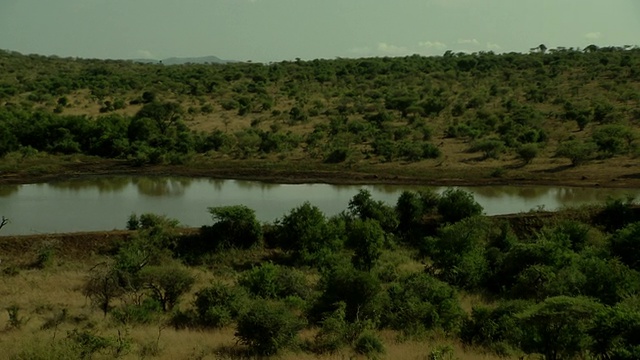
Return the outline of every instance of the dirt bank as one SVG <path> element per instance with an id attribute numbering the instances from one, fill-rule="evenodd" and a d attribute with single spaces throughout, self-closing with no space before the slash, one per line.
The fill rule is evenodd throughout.
<path id="1" fill-rule="evenodd" d="M 0 184 L 18 184 L 44 182 L 86 177 L 118 175 L 172 176 L 203 177 L 223 179 L 252 180 L 279 183 L 377 184 L 396 184 L 445 186 L 516 185 L 547 185 L 589 187 L 640 188 L 640 174 L 633 165 L 623 164 L 619 166 L 609 163 L 596 163 L 576 168 L 539 168 L 525 169 L 504 167 L 502 171 L 496 171 L 494 167 L 478 166 L 474 167 L 454 166 L 445 168 L 408 166 L 397 164 L 352 167 L 297 163 L 270 163 L 246 160 L 242 161 L 200 162 L 189 165 L 153 165 L 136 167 L 124 160 L 97 160 L 78 162 L 63 162 L 44 171 L 34 171 L 29 167 L 16 170 L 0 172 Z"/>

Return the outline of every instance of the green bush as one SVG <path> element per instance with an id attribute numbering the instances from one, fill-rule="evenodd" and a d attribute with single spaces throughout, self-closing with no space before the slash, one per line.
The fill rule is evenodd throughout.
<path id="1" fill-rule="evenodd" d="M 568 158 L 571 162 L 572 166 L 577 166 L 583 164 L 587 161 L 593 157 L 597 149 L 596 145 L 591 142 L 586 142 L 578 140 L 570 140 L 561 143 L 556 151 L 556 156 Z"/>
<path id="2" fill-rule="evenodd" d="M 324 159 L 325 164 L 326 163 L 333 164 L 345 162 L 349 154 L 349 149 L 344 147 L 340 147 L 340 148 L 333 149 L 328 153 Z"/>
<path id="3" fill-rule="evenodd" d="M 377 323 L 381 314 L 383 304 L 382 300 L 382 289 L 380 281 L 374 274 L 367 272 L 359 271 L 348 265 L 336 265 L 322 275 L 319 286 L 322 292 L 320 296 L 312 306 L 309 311 L 309 316 L 310 321 L 317 323 L 335 310 L 340 302 L 344 302 L 346 306 L 345 311 L 345 317 L 346 321 L 352 323 L 358 320 L 364 321 L 367 320 Z"/>
<path id="4" fill-rule="evenodd" d="M 385 349 L 384 345 L 378 336 L 373 333 L 369 331 L 364 331 L 358 338 L 355 342 L 354 347 L 355 352 L 359 354 L 367 356 L 367 358 L 374 359 L 381 355 L 385 354 Z"/>
<path id="5" fill-rule="evenodd" d="M 49 241 L 44 241 L 39 247 L 37 251 L 37 256 L 34 266 L 40 269 L 44 269 L 53 265 L 55 259 L 56 247 L 56 243 Z"/>
<path id="6" fill-rule="evenodd" d="M 274 231 L 277 244 L 284 250 L 290 252 L 294 260 L 299 263 L 306 264 L 318 264 L 322 262 L 322 257 L 331 253 L 340 248 L 342 244 L 337 228 L 330 223 L 320 209 L 307 202 L 298 207 L 293 209 L 281 219 L 277 220 Z"/>
<path id="7" fill-rule="evenodd" d="M 371 219 L 361 220 L 356 218 L 347 226 L 347 245 L 355 250 L 352 259 L 352 263 L 356 269 L 367 271 L 371 271 L 381 254 L 384 246 L 385 234 L 378 221 Z"/>
<path id="8" fill-rule="evenodd" d="M 194 303 L 198 321 L 201 325 L 206 327 L 221 328 L 229 324 L 233 319 L 237 319 L 242 313 L 246 312 L 248 305 L 249 307 L 247 294 L 240 288 L 234 287 L 220 283 L 216 283 L 209 287 L 203 289 L 196 293 Z"/>
<path id="9" fill-rule="evenodd" d="M 438 212 L 442 217 L 443 221 L 450 223 L 454 223 L 465 218 L 481 214 L 483 210 L 482 206 L 475 201 L 472 194 L 459 189 L 449 188 L 441 195 L 437 206 Z"/>
<path id="10" fill-rule="evenodd" d="M 389 299 L 388 307 L 383 310 L 383 324 L 388 327 L 402 331 L 407 335 L 413 336 L 422 334 L 426 331 L 440 329 L 450 333 L 458 333 L 465 315 L 459 303 L 457 292 L 449 285 L 425 273 L 417 273 L 404 277 L 398 282 L 391 285 L 387 291 Z"/>
<path id="11" fill-rule="evenodd" d="M 500 154 L 504 152 L 505 148 L 505 145 L 503 141 L 495 139 L 484 139 L 474 143 L 469 150 L 471 152 L 483 152 L 483 159 L 487 159 L 491 158 L 498 159 Z"/>
<path id="12" fill-rule="evenodd" d="M 215 223 L 211 226 L 202 226 L 201 233 L 204 242 L 199 250 L 207 252 L 218 249 L 224 249 L 235 248 L 248 249 L 261 243 L 262 239 L 262 228 L 255 215 L 255 211 L 243 205 L 212 207 L 208 209 Z"/>
<path id="13" fill-rule="evenodd" d="M 470 317 L 466 319 L 462 327 L 461 338 L 466 344 L 478 346 L 483 346 L 491 349 L 502 356 L 509 356 L 516 350 L 523 335 L 520 326 L 520 319 L 517 315 L 527 310 L 533 304 L 529 301 L 518 300 L 501 302 L 494 308 L 490 308 L 481 306 L 473 308 L 472 312 Z"/>
<path id="14" fill-rule="evenodd" d="M 517 154 L 518 158 L 522 160 L 525 164 L 529 164 L 532 160 L 538 156 L 538 145 L 529 143 L 531 144 L 524 144 L 518 147 L 517 152 Z"/>
<path id="15" fill-rule="evenodd" d="M 304 299 L 310 295 L 309 286 L 304 273 L 296 269 L 287 268 L 267 262 L 241 274 L 238 283 L 245 288 L 252 295 L 265 298 L 278 298 L 283 299 L 291 296 L 295 296 Z"/>
<path id="16" fill-rule="evenodd" d="M 610 247 L 612 255 L 618 257 L 623 263 L 636 270 L 640 270 L 640 241 L 637 240 L 640 238 L 640 222 L 637 222 L 630 224 L 616 232 L 611 239 Z"/>
<path id="17" fill-rule="evenodd" d="M 252 304 L 250 310 L 240 316 L 238 320 L 235 335 L 241 343 L 247 346 L 252 353 L 259 356 L 271 356 L 295 344 L 298 332 L 304 327 L 305 322 L 292 313 L 282 304 L 263 301 L 257 301 Z"/>
<path id="18" fill-rule="evenodd" d="M 175 307 L 182 296 L 190 290 L 196 280 L 187 269 L 179 266 L 165 264 L 158 266 L 148 266 L 141 270 L 140 277 L 146 288 L 150 290 L 152 298 L 160 304 L 163 311 L 170 311 Z"/>

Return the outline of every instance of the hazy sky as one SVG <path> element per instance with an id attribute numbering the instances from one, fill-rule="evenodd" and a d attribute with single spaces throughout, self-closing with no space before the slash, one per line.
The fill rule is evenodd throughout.
<path id="1" fill-rule="evenodd" d="M 605 46 L 640 45 L 640 0 L 0 0 L 0 49 L 39 54 L 99 58 L 163 58 L 214 55 L 223 59 L 260 61 L 264 62 L 296 59 L 409 55 L 413 54 L 440 55 L 446 51 L 525 51 L 542 43 L 549 47 L 584 47 L 590 44 Z"/>

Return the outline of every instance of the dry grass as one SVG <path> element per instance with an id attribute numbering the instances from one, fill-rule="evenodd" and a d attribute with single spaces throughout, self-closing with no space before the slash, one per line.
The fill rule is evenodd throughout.
<path id="1" fill-rule="evenodd" d="M 22 269 L 15 275 L 0 275 L 0 352 L 10 358 L 18 355 L 34 359 L 65 358 L 75 351 L 69 347 L 72 342 L 64 341 L 73 330 L 84 331 L 109 339 L 114 344 L 118 344 L 119 339 L 129 346 L 119 356 L 124 359 L 219 359 L 242 353 L 243 349 L 235 337 L 233 327 L 217 330 L 177 330 L 167 326 L 161 321 L 149 325 L 127 326 L 117 323 L 109 316 L 105 318 L 82 293 L 81 289 L 89 270 L 97 263 L 104 261 L 104 257 L 94 256 L 80 261 L 56 261 L 51 267 L 43 269 Z M 444 338 L 433 338 L 420 341 L 399 341 L 399 333 L 384 330 L 378 334 L 385 344 L 386 353 L 382 358 L 393 359 L 426 359 L 432 350 L 450 346 L 457 359 L 498 359 L 475 349 L 467 349 L 457 341 Z M 215 272 L 201 268 L 190 268 L 197 281 L 187 299 L 193 298 L 193 293 L 215 281 L 233 282 L 234 277 L 226 272 Z M 345 349 L 340 353 L 332 355 L 320 355 L 291 351 L 280 354 L 279 359 L 336 359 L 359 358 L 351 349 Z M 414 271 L 421 268 L 421 264 L 410 260 L 410 252 L 386 255 L 385 261 L 391 264 L 401 262 L 406 265 L 402 271 Z M 11 328 L 7 308 L 13 305 L 19 306 L 18 316 L 21 324 L 20 328 Z M 116 345 L 95 355 L 95 359 L 113 359 Z M 469 307 L 481 300 L 466 295 L 462 301 Z M 315 330 L 305 330 L 301 335 L 302 339 L 312 340 Z M 57 323 L 53 320 L 62 314 L 63 310 L 67 313 L 65 320 Z M 183 309 L 190 307 L 190 300 L 184 300 L 181 305 Z M 245 254 L 245 258 L 259 258 L 261 254 Z"/>

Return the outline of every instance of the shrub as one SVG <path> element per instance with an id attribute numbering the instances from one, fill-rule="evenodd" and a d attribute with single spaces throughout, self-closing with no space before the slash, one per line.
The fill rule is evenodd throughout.
<path id="1" fill-rule="evenodd" d="M 595 220 L 599 225 L 603 225 L 608 232 L 612 232 L 620 229 L 640 219 L 635 214 L 632 208 L 634 201 L 632 197 L 625 199 L 609 199 L 603 209 L 596 215 Z"/>
<path id="2" fill-rule="evenodd" d="M 384 345 L 378 336 L 376 336 L 373 332 L 367 331 L 361 334 L 355 342 L 354 347 L 355 352 L 359 354 L 364 355 L 371 359 L 372 358 L 376 359 L 379 355 L 383 355 L 385 351 Z"/>
<path id="3" fill-rule="evenodd" d="M 561 143 L 556 152 L 556 156 L 568 158 L 571 162 L 572 166 L 576 166 L 580 165 L 584 163 L 588 160 L 592 158 L 596 150 L 596 145 L 591 142 L 585 142 L 578 140 L 570 140 Z"/>
<path id="4" fill-rule="evenodd" d="M 216 283 L 209 287 L 203 289 L 196 293 L 194 303 L 198 320 L 201 325 L 206 327 L 221 328 L 227 325 L 234 319 L 238 318 L 239 315 L 245 312 L 248 305 L 248 300 L 246 295 L 241 289 L 220 283 Z"/>
<path id="5" fill-rule="evenodd" d="M 215 223 L 211 226 L 206 226 L 202 228 L 202 235 L 204 239 L 213 238 L 215 241 L 203 245 L 203 251 L 218 249 L 238 248 L 247 249 L 260 243 L 262 239 L 262 229 L 255 215 L 255 211 L 243 205 L 237 205 L 233 206 L 211 207 L 209 209 Z"/>
<path id="6" fill-rule="evenodd" d="M 323 255 L 330 253 L 338 249 L 341 244 L 340 240 L 320 209 L 306 202 L 298 207 L 293 209 L 281 219 L 276 222 L 275 235 L 278 244 L 283 250 L 291 252 L 294 260 L 300 263 L 317 263 Z"/>
<path id="7" fill-rule="evenodd" d="M 255 354 L 261 356 L 269 356 L 277 354 L 280 351 L 293 345 L 296 339 L 298 333 L 305 325 L 304 321 L 300 319 L 293 314 L 283 305 L 279 303 L 272 303 L 264 301 L 253 302 L 250 310 L 239 317 L 237 324 L 235 335 L 243 345 L 248 346 L 249 350 Z"/>
<path id="8" fill-rule="evenodd" d="M 356 269 L 367 271 L 371 271 L 373 267 L 382 253 L 385 238 L 385 234 L 378 221 L 370 219 L 362 220 L 356 219 L 347 226 L 347 244 L 355 250 L 352 261 Z"/>
<path id="9" fill-rule="evenodd" d="M 520 328 L 524 331 L 521 346 L 526 353 L 538 353 L 544 355 L 546 359 L 569 359 L 587 351 L 593 339 L 588 335 L 593 326 L 593 321 L 596 315 L 604 310 L 604 306 L 598 303 L 585 298 L 574 298 L 561 296 L 548 298 L 518 315 L 520 319 Z"/>
<path id="10" fill-rule="evenodd" d="M 349 151 L 347 148 L 343 147 L 339 147 L 339 148 L 331 150 L 326 156 L 324 160 L 325 163 L 333 164 L 337 163 L 341 163 L 345 161 L 346 161 L 347 157 L 348 157 Z"/>
<path id="11" fill-rule="evenodd" d="M 425 273 L 417 273 L 405 277 L 388 289 L 389 305 L 385 310 L 383 318 L 385 326 L 402 331 L 407 335 L 418 335 L 428 330 L 441 329 L 455 334 L 460 328 L 464 313 L 459 303 L 456 291 L 449 285 Z"/>
<path id="12" fill-rule="evenodd" d="M 140 276 L 145 285 L 152 293 L 151 297 L 160 304 L 163 311 L 168 311 L 172 310 L 179 300 L 181 296 L 188 292 L 194 284 L 195 279 L 187 269 L 177 266 L 164 265 L 160 266 L 149 266 L 141 270 Z"/>
<path id="13" fill-rule="evenodd" d="M 524 144 L 517 148 L 517 155 L 525 164 L 529 164 L 538 154 L 538 146 L 535 144 Z"/>
<path id="14" fill-rule="evenodd" d="M 313 322 L 318 322 L 328 314 L 336 310 L 338 303 L 345 302 L 345 320 L 348 322 L 354 322 L 357 320 L 370 320 L 376 324 L 381 313 L 382 304 L 381 300 L 382 290 L 380 281 L 376 276 L 369 272 L 359 271 L 348 265 L 338 265 L 324 273 L 320 281 L 320 286 L 322 293 L 310 310 L 309 317 Z"/>
<path id="15" fill-rule="evenodd" d="M 640 270 L 640 241 L 638 241 L 640 234 L 640 222 L 635 222 L 617 231 L 612 237 L 610 246 L 612 255 L 616 256 L 625 264 L 633 269 Z"/>
<path id="16" fill-rule="evenodd" d="M 468 151 L 475 152 L 483 152 L 483 159 L 493 158 L 497 159 L 501 153 L 505 151 L 505 145 L 503 141 L 495 139 L 486 139 L 474 143 Z"/>
<path id="17" fill-rule="evenodd" d="M 620 125 L 604 125 L 594 130 L 592 137 L 599 150 L 609 157 L 615 155 L 627 153 L 630 148 L 632 143 L 635 139 L 636 135 L 632 129 L 626 126 Z"/>
<path id="18" fill-rule="evenodd" d="M 521 300 L 501 302 L 493 309 L 481 306 L 473 308 L 470 318 L 466 319 L 462 328 L 461 334 L 461 338 L 466 344 L 480 346 L 484 346 L 493 349 L 500 355 L 505 356 L 510 356 L 509 352 L 518 347 L 522 334 L 519 323 L 520 321 L 518 314 L 526 310 L 531 306 L 531 302 Z"/>
<path id="19" fill-rule="evenodd" d="M 358 321 L 351 323 L 345 320 L 345 316 L 346 304 L 343 302 L 339 302 L 336 309 L 324 318 L 320 323 L 320 329 L 315 338 L 314 347 L 315 351 L 319 353 L 333 353 L 339 350 L 346 345 L 351 345 L 367 327 L 370 327 L 371 323 L 367 321 Z"/>
<path id="20" fill-rule="evenodd" d="M 422 147 L 422 157 L 426 159 L 435 159 L 441 156 L 442 154 L 440 148 L 436 146 L 431 143 L 424 143 Z"/>
<path id="21" fill-rule="evenodd" d="M 471 193 L 458 189 L 449 188 L 441 195 L 437 207 L 439 213 L 445 222 L 453 223 L 461 220 L 465 218 L 481 214 L 483 210 L 482 206 L 476 202 Z"/>
<path id="22" fill-rule="evenodd" d="M 290 269 L 268 262 L 243 273 L 240 277 L 238 283 L 249 291 L 253 295 L 265 298 L 286 298 L 290 296 L 296 296 L 305 299 L 309 294 L 309 287 L 305 275 L 297 269 Z"/>
<path id="23" fill-rule="evenodd" d="M 37 252 L 37 256 L 34 266 L 40 269 L 47 268 L 53 264 L 55 257 L 55 250 L 56 246 L 55 242 L 45 241 L 39 247 Z"/>

